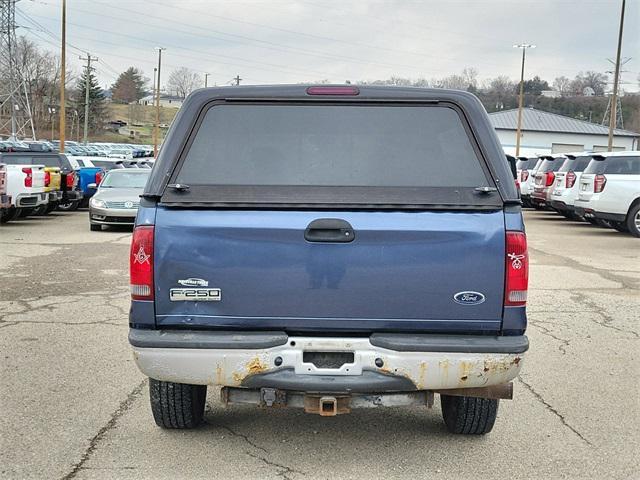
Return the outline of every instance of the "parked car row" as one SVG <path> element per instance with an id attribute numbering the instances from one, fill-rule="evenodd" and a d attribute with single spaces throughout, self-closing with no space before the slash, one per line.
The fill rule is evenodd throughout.
<path id="1" fill-rule="evenodd" d="M 532 158 L 520 157 L 517 163 L 517 177 L 520 184 L 521 196 L 524 206 L 540 209 L 553 210 L 572 220 L 583 220 L 602 227 L 615 229 L 622 232 L 627 232 L 636 237 L 640 237 L 640 151 L 624 151 L 622 152 L 581 152 L 547 155 Z"/>
<path id="2" fill-rule="evenodd" d="M 73 162 L 66 155 L 48 151 L 34 150 L 0 152 L 0 162 L 3 166 L 3 176 L 2 207 L 0 211 L 0 222 L 5 223 L 14 219 L 31 215 L 44 215 L 56 210 L 74 210 L 81 206 L 88 206 L 88 200 L 96 192 L 89 185 L 99 182 L 104 173 L 105 168 L 81 167 Z"/>
<path id="3" fill-rule="evenodd" d="M 149 145 L 123 144 L 115 143 L 92 143 L 84 144 L 73 141 L 65 141 L 65 155 L 72 156 L 107 157 L 125 159 L 144 158 L 153 156 L 153 147 Z M 45 152 L 58 152 L 60 145 L 59 140 L 47 141 L 49 140 L 31 141 L 4 140 L 0 142 L 0 152 L 40 151 Z"/>
<path id="4" fill-rule="evenodd" d="M 153 165 L 153 161 L 145 160 L 126 160 L 104 157 L 92 157 L 70 156 L 47 151 L 25 151 L 0 152 L 0 222 L 4 223 L 22 217 L 33 215 L 45 215 L 55 210 L 74 210 L 80 207 L 88 207 L 91 230 L 101 230 L 103 225 L 133 225 L 139 204 L 139 198 Z"/>

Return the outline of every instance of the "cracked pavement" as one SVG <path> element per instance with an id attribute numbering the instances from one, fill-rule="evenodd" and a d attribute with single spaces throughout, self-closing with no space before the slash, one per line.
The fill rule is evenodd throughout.
<path id="1" fill-rule="evenodd" d="M 332 419 L 307 415 L 297 410 L 262 410 L 248 406 L 222 407 L 216 390 L 209 389 L 204 425 L 196 431 L 162 431 L 154 425 L 148 402 L 148 382 L 135 368 L 127 342 L 128 280 L 127 255 L 130 231 L 89 232 L 86 211 L 23 220 L 0 226 L 0 374 L 3 382 L 0 391 L 0 478 L 94 479 L 231 478 L 268 479 L 435 478 L 439 479 L 640 478 L 637 456 L 640 451 L 640 301 L 640 241 L 623 234 L 565 220 L 549 212 L 526 212 L 531 261 L 531 276 L 528 333 L 531 343 L 520 378 L 515 383 L 515 400 L 502 402 L 494 431 L 483 438 L 453 436 L 444 431 L 438 401 L 431 411 L 425 408 L 362 410 Z"/>

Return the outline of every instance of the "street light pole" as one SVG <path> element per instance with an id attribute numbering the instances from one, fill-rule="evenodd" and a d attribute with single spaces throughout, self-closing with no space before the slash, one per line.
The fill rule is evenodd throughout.
<path id="1" fill-rule="evenodd" d="M 622 0 L 622 6 L 621 11 L 619 31 L 614 79 L 613 90 L 611 100 L 610 122 L 608 136 L 608 150 L 610 153 L 613 149 L 613 142 L 614 130 L 616 126 L 617 114 L 617 102 L 620 68 L 622 43 L 625 8 L 625 0 Z"/>
<path id="2" fill-rule="evenodd" d="M 522 119 L 524 96 L 524 79 L 525 59 L 525 55 L 526 49 L 530 48 L 534 48 L 537 46 L 532 44 L 520 43 L 522 44 L 513 45 L 514 48 L 518 48 L 522 49 L 522 54 L 521 75 L 519 89 L 519 99 L 518 116 L 516 136 L 516 151 L 515 153 L 516 157 L 519 156 L 520 151 L 521 135 Z"/>
<path id="3" fill-rule="evenodd" d="M 160 91 L 161 71 L 161 67 L 162 51 L 167 49 L 161 47 L 157 47 L 158 53 L 157 81 L 156 86 L 156 113 L 154 133 L 154 157 L 157 158 L 158 151 L 159 135 L 160 111 Z"/>
<path id="4" fill-rule="evenodd" d="M 208 76 L 210 76 L 210 74 L 208 73 L 206 73 L 204 74 L 205 78 L 204 86 L 205 88 L 208 87 Z"/>

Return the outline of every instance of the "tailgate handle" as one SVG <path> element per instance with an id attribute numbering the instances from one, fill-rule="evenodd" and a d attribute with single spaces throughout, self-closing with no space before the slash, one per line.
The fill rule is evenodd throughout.
<path id="1" fill-rule="evenodd" d="M 353 241 L 355 236 L 352 226 L 346 221 L 341 219 L 326 218 L 322 219 L 317 219 L 311 222 L 307 227 L 305 231 L 305 239 L 310 242 L 332 242 L 347 243 Z"/>

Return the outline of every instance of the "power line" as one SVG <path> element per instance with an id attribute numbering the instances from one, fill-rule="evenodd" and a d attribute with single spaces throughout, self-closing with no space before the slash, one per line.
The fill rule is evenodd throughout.
<path id="1" fill-rule="evenodd" d="M 225 58 L 244 62 L 249 65 L 232 62 L 224 62 L 217 59 L 218 63 L 226 64 L 245 68 L 250 67 L 267 71 L 274 71 L 282 73 L 288 73 L 298 75 L 302 75 L 315 78 L 319 75 L 324 75 L 324 72 L 310 70 L 307 72 L 300 70 L 289 69 L 285 66 L 266 62 L 244 60 L 234 56 L 219 54 L 214 54 L 204 51 L 187 48 L 177 44 L 170 44 L 163 42 L 172 48 L 193 52 L 203 56 Z M 68 24 L 81 29 L 86 29 L 120 37 L 128 38 L 154 45 L 158 42 L 146 38 L 97 28 L 93 26 L 89 26 L 68 22 Z M 48 18 L 43 16 L 30 14 L 39 18 Z M 262 67 L 258 65 L 264 65 L 267 67 Z"/>

